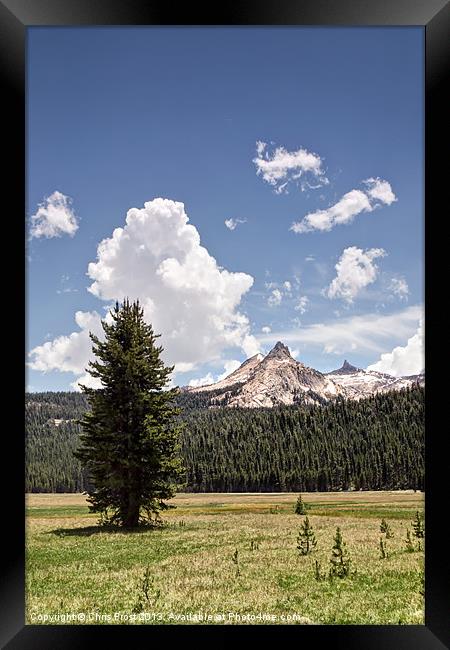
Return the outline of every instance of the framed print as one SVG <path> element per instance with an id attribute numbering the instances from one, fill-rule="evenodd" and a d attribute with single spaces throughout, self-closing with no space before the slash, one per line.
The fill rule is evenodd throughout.
<path id="1" fill-rule="evenodd" d="M 7 648 L 74 646 L 111 634 L 182 633 L 231 634 L 257 630 L 298 633 L 300 642 L 329 642 L 344 647 L 444 648 L 449 642 L 445 579 L 444 486 L 445 359 L 434 351 L 445 336 L 437 286 L 444 273 L 443 238 L 436 237 L 446 173 L 437 158 L 446 125 L 443 92 L 448 60 L 448 5 L 442 0 L 415 7 L 408 2 L 286 2 L 174 11 L 158 3 L 1 1 L 1 51 L 7 129 L 14 135 L 8 169 L 7 219 L 25 241 L 25 436 L 8 434 L 7 466 L 11 469 L 5 501 L 7 575 L 2 588 L 2 642 Z M 16 204 L 24 193 L 25 230 Z"/>

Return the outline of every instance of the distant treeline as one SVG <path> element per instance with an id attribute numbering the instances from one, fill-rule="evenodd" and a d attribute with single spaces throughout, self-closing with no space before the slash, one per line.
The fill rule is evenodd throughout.
<path id="1" fill-rule="evenodd" d="M 297 406 L 253 409 L 231 408 L 207 408 L 215 395 L 181 393 L 178 399 L 185 425 L 181 442 L 186 474 L 185 491 L 199 492 L 296 491 L 318 491 L 358 489 L 424 489 L 424 388 L 414 387 L 405 390 L 378 395 L 358 401 L 340 400 L 323 406 Z M 72 453 L 79 443 L 80 427 L 76 421 L 88 407 L 85 397 L 78 393 L 29 393 L 26 398 L 26 490 L 30 492 L 76 492 L 85 490 L 89 479 Z"/>

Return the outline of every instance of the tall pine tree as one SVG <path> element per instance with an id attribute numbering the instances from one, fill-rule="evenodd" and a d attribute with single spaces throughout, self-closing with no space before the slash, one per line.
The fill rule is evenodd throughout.
<path id="1" fill-rule="evenodd" d="M 93 486 L 89 492 L 90 511 L 100 513 L 102 522 L 133 528 L 142 522 L 159 519 L 159 512 L 170 507 L 163 500 L 173 498 L 182 470 L 179 454 L 179 438 L 180 428 L 176 420 L 178 412 L 173 403 L 177 389 L 166 390 L 173 367 L 165 367 L 160 357 L 163 348 L 155 345 L 156 337 L 151 326 L 146 324 L 138 301 L 131 304 L 127 298 L 120 307 L 117 302 L 111 313 L 112 323 L 102 322 L 105 338 L 104 342 L 90 333 L 96 360 L 89 363 L 88 373 L 102 382 L 100 389 L 81 386 L 91 408 L 81 421 L 82 426 L 81 445 L 75 454 L 88 470 Z"/>

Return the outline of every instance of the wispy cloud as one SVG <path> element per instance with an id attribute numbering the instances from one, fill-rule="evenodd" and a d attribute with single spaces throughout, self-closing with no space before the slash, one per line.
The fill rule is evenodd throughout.
<path id="1" fill-rule="evenodd" d="M 302 314 L 306 313 L 309 300 L 307 296 L 301 296 L 296 306 L 295 305 L 295 310 Z"/>
<path id="2" fill-rule="evenodd" d="M 391 280 L 388 288 L 394 296 L 398 297 L 400 300 L 407 301 L 409 293 L 409 288 L 405 278 L 401 277 L 395 277 L 391 279 Z"/>
<path id="3" fill-rule="evenodd" d="M 292 293 L 293 287 L 291 281 L 287 280 L 281 283 L 271 281 L 269 282 L 265 282 L 265 288 L 271 292 L 267 298 L 267 303 L 270 307 L 279 306 L 284 298 L 292 298 Z M 300 282 L 298 277 L 295 277 L 295 287 L 298 288 Z"/>
<path id="4" fill-rule="evenodd" d="M 303 148 L 293 151 L 287 151 L 284 147 L 280 146 L 269 152 L 267 143 L 258 140 L 256 144 L 256 157 L 252 160 L 257 169 L 257 174 L 262 176 L 263 180 L 274 187 L 274 191 L 279 194 L 288 192 L 288 184 L 293 183 L 299 186 L 302 191 L 309 188 L 316 188 L 329 183 L 322 167 L 323 162 L 320 156 Z M 314 185 L 308 181 L 313 178 Z"/>
<path id="5" fill-rule="evenodd" d="M 340 354 L 356 350 L 360 353 L 367 353 L 380 354 L 386 352 L 386 348 L 391 349 L 393 345 L 402 343 L 412 336 L 417 329 L 418 323 L 423 314 L 423 306 L 416 305 L 388 315 L 373 313 L 345 318 L 339 318 L 326 323 L 315 323 L 289 330 L 280 330 L 266 334 L 260 334 L 258 338 L 261 344 L 270 344 L 278 340 L 298 346 L 309 346 L 319 348 L 326 353 Z"/>
<path id="6" fill-rule="evenodd" d="M 335 204 L 324 210 L 320 210 L 307 214 L 301 221 L 293 223 L 289 229 L 296 233 L 305 233 L 313 231 L 320 231 L 324 232 L 329 231 L 336 225 L 347 224 L 351 223 L 357 215 L 363 212 L 370 212 L 383 204 L 388 205 L 397 200 L 389 183 L 379 178 L 369 178 L 362 182 L 366 185 L 366 190 L 353 189 L 347 193 Z"/>
<path id="7" fill-rule="evenodd" d="M 281 304 L 283 296 L 282 292 L 278 289 L 273 289 L 270 294 L 267 300 L 267 304 L 271 307 L 277 306 Z"/>
<path id="8" fill-rule="evenodd" d="M 235 230 L 238 224 L 243 224 L 247 222 L 247 220 L 245 219 L 237 219 L 229 218 L 231 219 L 226 219 L 224 223 L 227 228 L 232 231 Z"/>

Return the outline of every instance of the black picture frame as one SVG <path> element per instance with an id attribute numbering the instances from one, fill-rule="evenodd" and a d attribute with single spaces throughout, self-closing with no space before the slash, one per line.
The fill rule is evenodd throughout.
<path id="1" fill-rule="evenodd" d="M 331 647 L 376 649 L 383 648 L 438 650 L 450 646 L 449 583 L 446 571 L 449 553 L 445 526 L 448 520 L 443 503 L 447 486 L 448 464 L 447 445 L 448 429 L 445 425 L 446 389 L 441 367 L 450 361 L 445 359 L 447 332 L 443 308 L 447 300 L 447 291 L 439 296 L 438 286 L 448 270 L 445 242 L 438 230 L 448 218 L 445 203 L 448 147 L 442 147 L 447 131 L 448 105 L 444 100 L 446 74 L 448 70 L 450 7 L 446 0 L 255 0 L 212 5 L 186 3 L 178 7 L 169 2 L 138 0 L 0 0 L 0 66 L 3 84 L 3 133 L 12 136 L 4 179 L 5 213 L 8 217 L 9 235 L 17 244 L 19 259 L 23 260 L 25 198 L 22 205 L 19 197 L 25 197 L 25 74 L 27 28 L 32 26 L 147 25 L 174 25 L 187 26 L 242 25 L 423 26 L 425 42 L 425 257 L 426 361 L 427 377 L 426 400 L 426 483 L 425 502 L 427 522 L 425 626 L 297 626 L 288 628 L 295 641 L 310 646 L 329 642 Z M 24 444 L 19 422 L 23 422 L 23 375 L 19 369 L 16 382 L 11 382 L 5 405 L 16 404 L 17 410 L 12 425 L 4 426 L 4 445 L 9 451 L 3 455 L 4 470 L 9 469 L 7 484 L 7 503 L 3 503 L 3 523 L 8 523 L 1 538 L 6 566 L 1 585 L 1 645 L 10 649 L 39 648 L 76 648 L 104 642 L 111 633 L 115 642 L 170 641 L 180 626 L 25 626 L 23 480 Z M 190 641 L 200 631 L 206 642 L 219 632 L 225 642 L 237 631 L 241 635 L 263 631 L 267 642 L 272 633 L 278 636 L 288 629 L 281 626 L 219 626 L 182 626 L 183 640 Z M 8 311 L 18 315 L 17 325 L 8 328 L 7 348 L 11 355 L 9 367 L 20 366 L 18 358 L 23 352 L 25 318 L 20 322 L 24 303 L 19 290 L 8 293 Z M 16 345 L 8 345 L 15 336 Z M 444 154 L 442 163 L 439 153 L 442 149 Z"/>

